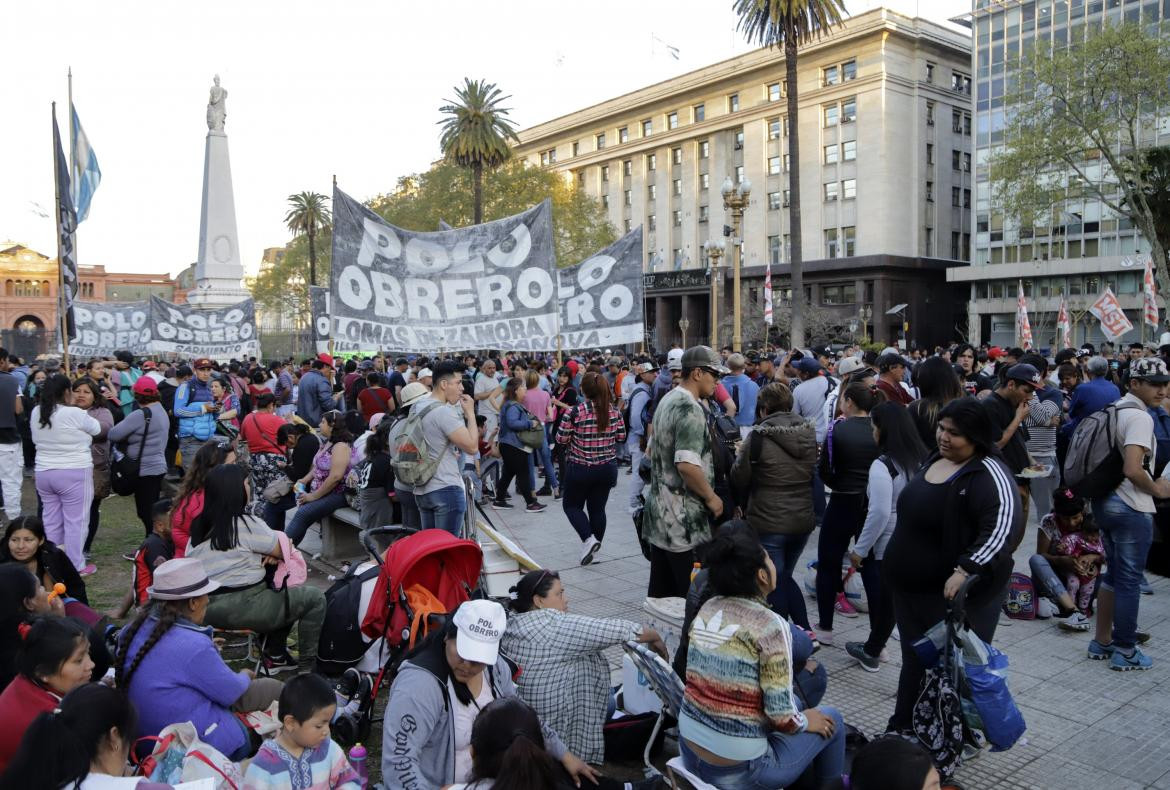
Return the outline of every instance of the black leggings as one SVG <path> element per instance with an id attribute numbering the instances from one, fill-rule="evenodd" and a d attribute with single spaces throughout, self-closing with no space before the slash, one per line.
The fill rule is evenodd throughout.
<path id="1" fill-rule="evenodd" d="M 873 559 L 872 553 L 865 559 L 860 570 L 860 574 L 864 585 L 869 612 L 870 634 L 864 646 L 865 651 L 869 656 L 878 657 L 891 636 L 895 622 L 892 592 L 889 585 L 881 579 L 881 560 Z"/>
<path id="2" fill-rule="evenodd" d="M 514 477 L 517 490 L 529 505 L 537 502 L 531 487 L 531 479 L 529 473 L 530 454 L 514 446 L 501 443 L 499 446 L 503 463 L 503 470 L 496 488 L 496 497 L 498 501 L 506 500 L 508 488 Z"/>
<path id="3" fill-rule="evenodd" d="M 827 630 L 832 630 L 837 593 L 843 590 L 841 567 L 843 557 L 851 542 L 859 533 L 865 519 L 864 494 L 833 492 L 830 497 L 822 523 L 818 542 L 816 588 L 819 619 L 818 627 Z"/>
<path id="4" fill-rule="evenodd" d="M 152 510 L 155 503 L 159 500 L 163 475 L 139 476 L 134 495 L 136 512 L 145 530 L 145 535 L 149 536 L 153 531 L 153 525 Z"/>

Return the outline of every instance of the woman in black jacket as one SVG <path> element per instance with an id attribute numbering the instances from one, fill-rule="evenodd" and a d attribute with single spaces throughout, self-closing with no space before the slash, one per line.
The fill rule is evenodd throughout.
<path id="1" fill-rule="evenodd" d="M 834 613 L 839 612 L 848 617 L 857 617 L 856 611 L 844 600 L 842 578 L 842 561 L 851 541 L 858 536 L 866 516 L 865 497 L 870 466 L 879 454 L 868 412 L 885 398 L 875 386 L 855 381 L 846 387 L 841 396 L 843 418 L 831 424 L 822 449 L 819 464 L 820 477 L 832 492 L 822 522 L 818 544 L 816 583 L 816 594 L 819 618 L 815 628 L 818 640 L 824 644 L 831 644 Z"/>
<path id="2" fill-rule="evenodd" d="M 66 589 L 65 596 L 88 606 L 86 587 L 83 580 L 62 549 L 51 541 L 47 540 L 42 520 L 34 515 L 17 517 L 9 522 L 0 545 L 0 563 L 14 562 L 24 565 L 37 579 L 46 591 L 52 591 L 56 583 L 63 583 Z"/>
<path id="3" fill-rule="evenodd" d="M 928 460 L 922 472 L 909 481 L 898 501 L 898 522 L 883 559 L 883 580 L 893 591 L 895 617 L 900 634 L 902 657 L 896 707 L 888 729 L 900 731 L 909 729 L 924 670 L 912 644 L 946 616 L 946 601 L 952 599 L 968 576 L 979 575 L 966 598 L 967 619 L 975 633 L 985 641 L 991 642 L 1012 568 L 1012 552 L 1024 534 L 1024 515 L 1012 476 L 998 456 L 995 441 L 998 435 L 987 413 L 973 397 L 964 397 L 945 406 L 939 413 L 938 452 Z"/>

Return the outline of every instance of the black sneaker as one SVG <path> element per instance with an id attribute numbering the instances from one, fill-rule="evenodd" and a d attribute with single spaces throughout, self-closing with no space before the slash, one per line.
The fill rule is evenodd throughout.
<path id="1" fill-rule="evenodd" d="M 554 494 L 554 500 L 558 500 L 562 499 L 563 492 L 561 487 L 556 487 Z"/>
<path id="2" fill-rule="evenodd" d="M 506 500 L 498 500 L 493 501 L 492 506 L 498 509 L 510 509 L 514 507 L 510 501 Z"/>
<path id="3" fill-rule="evenodd" d="M 880 668 L 880 658 L 871 656 L 864 650 L 864 643 L 860 642 L 846 642 L 845 649 L 847 654 L 854 658 L 863 669 L 869 672 L 878 672 Z"/>
<path id="4" fill-rule="evenodd" d="M 350 667 L 345 670 L 334 686 L 335 691 L 338 695 L 346 700 L 352 700 L 357 693 L 361 685 L 363 677 L 361 673 L 355 668 Z"/>
<path id="5" fill-rule="evenodd" d="M 547 510 L 547 505 L 539 502 L 534 502 L 526 506 L 526 511 L 530 513 L 538 513 Z"/>
<path id="6" fill-rule="evenodd" d="M 535 492 L 535 496 L 552 496 L 552 488 L 546 484 L 539 489 Z"/>
<path id="7" fill-rule="evenodd" d="M 271 675 L 277 673 L 295 670 L 298 668 L 297 660 L 290 654 L 286 650 L 282 654 L 273 656 L 267 654 L 263 655 L 262 660 L 263 667 L 267 674 Z"/>

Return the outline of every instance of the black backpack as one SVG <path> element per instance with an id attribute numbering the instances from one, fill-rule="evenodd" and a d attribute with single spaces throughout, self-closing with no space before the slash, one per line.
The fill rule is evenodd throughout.
<path id="1" fill-rule="evenodd" d="M 362 658 L 371 644 L 363 639 L 358 621 L 362 584 L 377 577 L 381 567 L 375 565 L 359 574 L 356 572 L 358 565 L 352 567 L 325 592 L 326 610 L 318 645 L 318 671 L 332 676 L 341 674 L 345 669 L 355 666 Z"/>
<path id="2" fill-rule="evenodd" d="M 708 429 L 712 445 L 713 463 L 716 486 L 727 488 L 731 469 L 734 463 L 740 439 L 739 427 L 733 418 L 721 413 L 716 413 L 716 409 L 708 408 L 706 412 Z"/>

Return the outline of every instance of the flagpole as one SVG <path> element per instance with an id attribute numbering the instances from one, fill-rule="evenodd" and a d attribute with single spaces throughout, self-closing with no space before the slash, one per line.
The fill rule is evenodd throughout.
<path id="1" fill-rule="evenodd" d="M 56 143 L 54 142 L 53 149 L 54 177 L 55 192 L 58 263 L 58 296 L 59 330 L 62 338 L 63 364 L 67 377 L 69 373 L 69 360 L 66 306 L 64 299 L 65 287 L 62 262 L 63 258 L 62 237 L 60 181 L 57 171 L 58 164 Z M 57 128 L 55 109 L 56 103 L 52 101 L 52 124 Z"/>
<path id="2" fill-rule="evenodd" d="M 70 188 L 72 188 L 76 165 L 75 159 L 76 151 L 75 130 L 73 120 L 72 80 L 71 65 L 67 70 L 69 124 L 69 164 Z M 63 359 L 67 376 L 69 371 L 67 350 L 68 342 L 67 331 L 62 331 L 62 340 Z M 77 239 L 78 235 L 75 229 L 73 236 L 73 252 L 74 260 L 80 275 Z M 61 282 L 62 300 L 64 296 L 64 289 L 63 272 L 59 271 Z M 74 204 L 75 211 L 79 208 Z M 64 325 L 67 328 L 67 321 Z"/>

